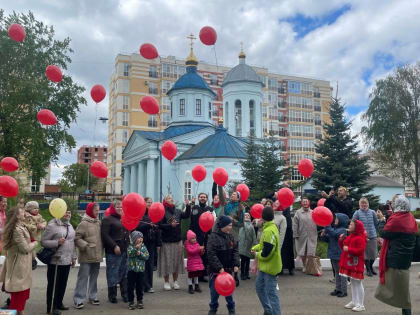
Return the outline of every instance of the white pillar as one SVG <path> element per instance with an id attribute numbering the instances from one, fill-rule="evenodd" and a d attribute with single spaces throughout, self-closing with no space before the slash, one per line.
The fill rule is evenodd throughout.
<path id="1" fill-rule="evenodd" d="M 148 159 L 147 162 L 146 181 L 146 195 L 147 197 L 151 197 L 153 200 L 155 197 L 154 193 L 155 189 L 155 164 L 153 159 Z"/>
<path id="2" fill-rule="evenodd" d="M 137 166 L 136 164 L 132 164 L 130 167 L 130 192 L 136 192 L 137 190 Z"/>
<path id="3" fill-rule="evenodd" d="M 137 163 L 137 193 L 138 193 L 144 197 L 143 194 L 143 179 L 145 175 L 142 165 L 142 162 L 138 162 L 140 163 Z"/>
<path id="4" fill-rule="evenodd" d="M 126 194 L 130 192 L 130 168 L 129 166 L 125 166 L 124 169 L 124 182 L 123 193 Z"/>

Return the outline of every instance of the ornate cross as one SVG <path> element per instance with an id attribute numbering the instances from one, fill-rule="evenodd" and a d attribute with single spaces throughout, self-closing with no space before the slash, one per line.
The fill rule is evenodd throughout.
<path id="1" fill-rule="evenodd" d="M 192 33 L 188 36 L 187 35 L 188 40 L 189 38 L 191 42 L 190 45 L 192 51 L 193 48 L 193 41 L 197 38 L 195 37 L 194 36 Z"/>

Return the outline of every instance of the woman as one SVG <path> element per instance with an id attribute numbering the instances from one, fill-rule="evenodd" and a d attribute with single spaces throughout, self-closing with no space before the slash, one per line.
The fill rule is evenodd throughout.
<path id="1" fill-rule="evenodd" d="M 407 315 L 411 314 L 411 303 L 409 287 L 409 277 L 410 279 L 409 269 L 411 265 L 418 229 L 416 221 L 410 211 L 410 207 L 408 199 L 405 196 L 401 195 L 396 198 L 394 205 L 394 212 L 385 224 L 385 217 L 378 209 L 377 213 L 379 221 L 379 229 L 380 235 L 384 240 L 383 246 L 380 253 L 380 261 L 379 266 L 380 282 L 376 290 L 375 297 L 384 303 L 402 309 L 402 314 Z"/>
<path id="2" fill-rule="evenodd" d="M 146 211 L 144 215 L 137 228 L 138 231 L 142 232 L 143 236 L 143 241 L 149 253 L 149 259 L 145 263 L 144 279 L 144 283 L 143 287 L 145 292 L 154 293 L 153 284 L 153 276 L 154 258 L 156 249 L 161 247 L 160 231 L 157 224 L 152 223 L 148 213 L 149 209 L 152 204 L 152 200 L 149 196 L 145 198 L 146 206 Z"/>
<path id="3" fill-rule="evenodd" d="M 47 274 L 47 278 L 48 282 L 47 287 L 47 312 L 50 312 L 51 308 L 58 310 L 68 310 L 69 308 L 63 304 L 63 300 L 66 289 L 70 268 L 75 266 L 76 260 L 76 255 L 74 242 L 75 236 L 75 231 L 70 223 L 71 213 L 69 209 L 61 219 L 52 219 L 48 224 L 42 236 L 41 245 L 46 248 L 56 249 L 56 251 L 48 265 Z M 52 297 L 55 283 L 55 290 L 54 299 L 52 302 Z"/>
<path id="4" fill-rule="evenodd" d="M 164 277 L 164 290 L 172 290 L 169 281 L 169 275 L 172 274 L 173 278 L 173 287 L 176 291 L 180 289 L 177 279 L 179 273 L 184 273 L 184 265 L 183 248 L 181 238 L 181 220 L 189 218 L 191 211 L 190 201 L 186 199 L 186 211 L 184 212 L 176 208 L 173 199 L 172 195 L 167 195 L 163 201 L 163 204 L 165 208 L 165 214 L 163 218 L 159 223 L 159 228 L 161 229 L 162 245 L 158 258 L 158 269 L 159 277 Z"/>
<path id="5" fill-rule="evenodd" d="M 109 211 L 110 215 L 102 220 L 101 229 L 102 242 L 105 250 L 106 264 L 106 273 L 108 288 L 108 298 L 111 303 L 117 303 L 117 285 L 120 285 L 121 296 L 124 302 L 128 303 L 127 272 L 127 249 L 129 242 L 129 234 L 121 222 L 122 208 L 122 204 L 120 200 L 114 200 L 110 206 Z"/>
<path id="6" fill-rule="evenodd" d="M 30 295 L 30 289 L 32 282 L 32 253 L 37 245 L 37 241 L 31 242 L 29 232 L 24 225 L 25 213 L 23 209 L 18 207 L 12 210 L 10 215 L 6 223 L 3 233 L 3 249 L 7 251 L 6 259 L 4 263 L 0 276 L 0 281 L 4 283 L 4 289 L 11 294 L 10 309 L 17 310 L 18 314 L 23 315 L 26 302 Z"/>
<path id="7" fill-rule="evenodd" d="M 290 275 L 294 275 L 295 263 L 294 259 L 293 240 L 293 235 L 292 220 L 290 212 L 290 207 L 284 209 L 283 214 L 286 219 L 287 225 L 286 231 L 282 248 L 281 247 L 282 264 L 283 270 L 288 269 Z M 282 208 L 280 205 L 280 210 Z"/>
<path id="8" fill-rule="evenodd" d="M 79 255 L 78 259 L 80 264 L 74 296 L 74 304 L 75 308 L 79 309 L 83 308 L 87 293 L 90 303 L 94 305 L 99 305 L 97 285 L 97 280 L 100 267 L 100 263 L 103 259 L 103 251 L 100 228 L 100 222 L 98 218 L 99 212 L 99 204 L 92 202 L 87 205 L 85 214 L 82 218 L 81 222 L 76 229 L 75 243 L 79 251 Z"/>

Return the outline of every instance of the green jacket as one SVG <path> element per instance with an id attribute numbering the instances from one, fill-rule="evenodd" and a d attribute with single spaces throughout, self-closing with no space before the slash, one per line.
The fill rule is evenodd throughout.
<path id="1" fill-rule="evenodd" d="M 259 244 L 255 245 L 252 249 L 256 252 L 256 258 L 258 261 L 258 267 L 260 271 L 267 273 L 274 276 L 280 273 L 282 269 L 281 250 L 279 243 L 279 233 L 277 227 L 273 221 L 269 221 L 264 223 L 263 228 L 263 232 Z M 271 249 L 268 253 L 267 249 Z"/>
<path id="2" fill-rule="evenodd" d="M 137 249 L 134 245 L 130 243 L 127 250 L 128 254 L 128 269 L 129 271 L 140 272 L 144 272 L 145 268 L 145 263 L 147 259 L 148 261 L 149 255 L 149 254 L 146 247 L 143 243 L 140 249 Z"/>

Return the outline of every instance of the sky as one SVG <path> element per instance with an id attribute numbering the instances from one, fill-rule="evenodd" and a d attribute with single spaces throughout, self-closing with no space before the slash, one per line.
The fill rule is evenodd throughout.
<path id="1" fill-rule="evenodd" d="M 89 105 L 83 107 L 70 131 L 77 143 L 77 147 L 71 153 L 63 152 L 58 161 L 52 165 L 51 182 L 58 180 L 64 166 L 76 162 L 77 148 L 83 145 L 107 145 L 107 124 L 98 121 L 95 125 L 95 117 L 108 117 L 108 98 L 96 106 L 90 98 L 89 91 L 94 84 L 102 84 L 108 91 L 110 77 L 114 68 L 114 61 L 117 54 L 138 52 L 141 43 L 152 42 L 162 56 L 173 55 L 184 59 L 188 54 L 188 41 L 185 36 L 193 32 L 197 37 L 202 26 L 210 25 L 216 30 L 218 37 L 215 47 L 218 64 L 236 66 L 241 41 L 243 41 L 248 64 L 265 67 L 276 73 L 297 75 L 329 80 L 334 89 L 338 86 L 338 95 L 346 106 L 346 117 L 353 122 L 352 133 L 357 136 L 364 122 L 361 118 L 369 103 L 369 95 L 376 81 L 392 73 L 397 66 L 417 62 L 420 49 L 420 20 L 418 16 L 420 1 L 406 0 L 393 1 L 373 0 L 368 1 L 362 0 L 345 1 L 337 0 L 283 0 L 279 1 L 215 0 L 211 1 L 195 0 L 139 0 L 101 1 L 75 0 L 69 1 L 55 0 L 9 1 L 1 0 L 6 15 L 13 11 L 26 13 L 31 10 L 37 19 L 54 26 L 57 39 L 72 38 L 73 60 L 65 74 L 72 76 L 74 80 L 86 87 L 85 97 Z M 195 54 L 199 60 L 215 63 L 215 55 L 212 48 L 198 43 L 195 47 Z"/>

